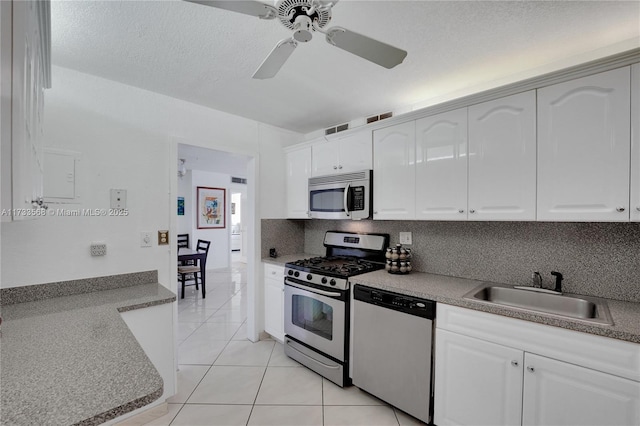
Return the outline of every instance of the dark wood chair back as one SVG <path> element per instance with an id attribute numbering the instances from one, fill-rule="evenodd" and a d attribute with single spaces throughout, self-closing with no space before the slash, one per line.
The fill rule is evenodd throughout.
<path id="1" fill-rule="evenodd" d="M 177 244 L 178 248 L 188 248 L 190 247 L 189 240 L 189 234 L 178 234 L 177 237 Z"/>
<path id="2" fill-rule="evenodd" d="M 210 241 L 202 240 L 199 239 L 197 242 L 196 249 L 196 251 L 201 252 L 203 251 L 208 254 L 209 248 L 211 243 Z"/>

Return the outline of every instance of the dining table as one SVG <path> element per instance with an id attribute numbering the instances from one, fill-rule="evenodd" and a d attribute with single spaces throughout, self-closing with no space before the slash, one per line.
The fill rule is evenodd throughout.
<path id="1" fill-rule="evenodd" d="M 198 261 L 199 267 L 200 265 L 201 282 L 204 288 L 206 283 L 205 276 L 206 265 L 207 251 L 199 251 L 188 248 L 182 247 L 178 247 L 178 262 L 191 261 Z"/>

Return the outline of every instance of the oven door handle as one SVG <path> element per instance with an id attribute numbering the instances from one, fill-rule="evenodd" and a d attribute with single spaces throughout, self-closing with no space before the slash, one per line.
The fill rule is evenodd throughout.
<path id="1" fill-rule="evenodd" d="M 287 346 L 298 353 L 303 356 L 307 359 L 312 361 L 320 365 L 325 368 L 330 369 L 338 369 L 341 367 L 338 365 L 334 366 L 332 365 L 328 365 L 317 360 L 313 358 L 302 352 L 290 344 L 288 344 L 292 342 L 290 339 L 285 339 Z"/>
<path id="2" fill-rule="evenodd" d="M 340 293 L 324 291 L 325 290 L 320 290 L 315 288 L 311 288 L 306 286 L 293 283 L 292 282 L 285 279 L 285 284 L 293 287 L 314 293 L 330 297 L 340 297 L 341 295 Z"/>

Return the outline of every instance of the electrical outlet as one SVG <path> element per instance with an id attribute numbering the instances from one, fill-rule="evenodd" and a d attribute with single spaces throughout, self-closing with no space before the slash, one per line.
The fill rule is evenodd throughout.
<path id="1" fill-rule="evenodd" d="M 159 230 L 158 233 L 158 245 L 168 245 L 169 243 L 169 239 L 168 230 Z"/>
<path id="2" fill-rule="evenodd" d="M 151 232 L 141 232 L 140 237 L 140 246 L 143 247 L 152 247 L 152 236 Z"/>
<path id="3" fill-rule="evenodd" d="M 400 232 L 399 234 L 399 238 L 400 244 L 412 245 L 412 233 L 410 232 Z"/>
<path id="4" fill-rule="evenodd" d="M 105 256 L 106 254 L 106 243 L 98 242 L 92 242 L 90 246 L 90 250 L 91 256 Z"/>

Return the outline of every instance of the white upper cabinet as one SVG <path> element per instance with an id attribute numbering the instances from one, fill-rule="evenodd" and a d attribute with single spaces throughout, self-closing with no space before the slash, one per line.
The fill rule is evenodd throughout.
<path id="1" fill-rule="evenodd" d="M 286 173 L 287 183 L 287 218 L 309 218 L 308 180 L 311 175 L 311 147 L 307 147 L 289 152 L 286 155 L 286 165 L 287 169 Z"/>
<path id="2" fill-rule="evenodd" d="M 373 131 L 373 147 L 374 169 L 373 175 L 374 187 L 373 201 L 374 205 L 374 219 L 386 220 L 391 219 L 411 220 L 415 218 L 415 121 L 412 121 Z"/>
<path id="3" fill-rule="evenodd" d="M 372 169 L 372 137 L 371 130 L 363 130 L 341 138 L 329 141 L 316 143 L 312 147 L 312 176 L 318 176 Z"/>
<path id="4" fill-rule="evenodd" d="M 537 218 L 542 221 L 629 221 L 630 141 L 630 66 L 538 89 L 538 185 Z"/>
<path id="5" fill-rule="evenodd" d="M 632 138 L 631 142 L 632 146 L 631 151 L 631 180 L 630 217 L 632 221 L 640 222 L 640 64 L 634 64 L 631 68 L 631 132 Z"/>
<path id="6" fill-rule="evenodd" d="M 469 220 L 513 220 L 532 221 L 536 219 L 536 100 L 535 91 L 530 91 L 475 105 L 469 108 L 469 166 L 468 170 L 469 182 L 468 202 Z"/>
<path id="7" fill-rule="evenodd" d="M 416 120 L 416 131 L 416 188 L 415 197 L 416 219 L 439 220 L 467 220 L 467 213 L 467 107 Z"/>

